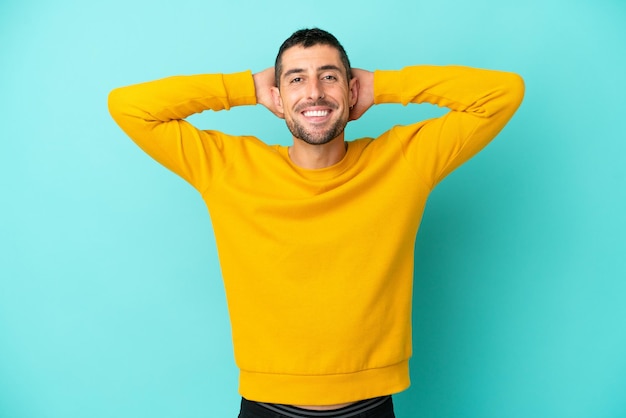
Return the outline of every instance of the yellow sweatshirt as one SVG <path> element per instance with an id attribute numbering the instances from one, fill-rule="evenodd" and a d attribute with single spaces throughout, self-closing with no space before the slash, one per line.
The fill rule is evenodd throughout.
<path id="1" fill-rule="evenodd" d="M 414 66 L 398 71 L 375 71 L 375 103 L 431 103 L 451 109 L 445 116 L 407 126 L 396 126 L 377 138 L 364 138 L 348 142 L 347 155 L 334 166 L 317 170 L 301 169 L 290 161 L 286 147 L 266 144 L 255 137 L 237 137 L 214 131 L 200 130 L 183 119 L 208 109 L 217 111 L 241 105 L 257 104 L 251 72 L 173 77 L 114 90 L 109 97 L 109 109 L 116 122 L 145 152 L 196 187 L 205 201 L 212 219 L 230 314 L 236 363 L 240 369 L 240 393 L 247 399 L 272 403 L 317 405 L 341 403 L 396 393 L 409 386 L 408 361 L 411 355 L 411 300 L 415 238 L 428 194 L 441 179 L 484 147 L 505 125 L 522 101 L 524 85 L 520 77 L 515 74 L 462 67 Z"/>

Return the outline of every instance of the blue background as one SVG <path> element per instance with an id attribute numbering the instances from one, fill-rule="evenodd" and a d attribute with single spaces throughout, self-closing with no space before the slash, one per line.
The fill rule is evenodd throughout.
<path id="1" fill-rule="evenodd" d="M 235 417 L 239 401 L 228 319 L 210 221 L 203 202 L 192 188 L 147 157 L 117 128 L 106 111 L 107 93 L 115 87 L 176 74 L 261 70 L 272 65 L 279 44 L 297 28 L 320 25 L 341 39 L 355 67 L 393 69 L 412 64 L 459 64 L 515 71 L 526 79 L 527 93 L 521 109 L 492 145 L 445 180 L 431 196 L 417 241 L 412 388 L 395 398 L 398 417 L 513 417 L 606 418 L 626 417 L 626 198 L 625 187 L 626 3 L 620 0 L 531 0 L 306 2 L 114 0 L 105 2 L 4 0 L 0 6 L 0 355 L 0 418 L 146 417 Z M 237 134 L 255 134 L 269 142 L 290 142 L 285 125 L 262 107 L 247 107 L 191 117 L 196 125 Z M 377 135 L 390 126 L 441 114 L 430 106 L 378 106 L 348 127 L 347 136 Z"/>

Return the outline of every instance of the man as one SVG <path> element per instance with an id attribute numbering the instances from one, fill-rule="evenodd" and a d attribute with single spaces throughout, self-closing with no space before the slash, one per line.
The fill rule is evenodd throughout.
<path id="1" fill-rule="evenodd" d="M 230 314 L 236 362 L 240 370 L 241 417 L 340 416 L 394 417 L 391 395 L 409 387 L 408 361 L 411 354 L 411 304 L 414 242 L 428 193 L 449 173 L 484 147 L 506 124 L 523 99 L 523 81 L 515 74 L 462 67 L 413 66 L 397 71 L 369 71 L 351 68 L 346 52 L 334 36 L 317 28 L 296 31 L 281 47 L 274 67 L 258 73 L 212 74 L 173 77 L 114 90 L 109 97 L 110 113 L 123 130 L 148 154 L 195 186 L 207 204 L 213 223 Z M 238 137 L 194 127 L 183 119 L 208 109 L 215 111 L 260 103 L 285 121 L 294 139 L 290 147 L 268 145 L 253 137 Z M 374 104 L 424 102 L 450 108 L 443 117 L 406 126 L 395 126 L 376 139 L 344 140 L 346 122 L 359 118 Z"/>

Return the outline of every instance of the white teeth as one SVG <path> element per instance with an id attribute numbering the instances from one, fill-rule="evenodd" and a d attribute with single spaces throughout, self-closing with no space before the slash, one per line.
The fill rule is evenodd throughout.
<path id="1" fill-rule="evenodd" d="M 329 112 L 326 110 L 315 110 L 311 111 L 306 111 L 302 114 L 307 117 L 321 117 L 326 116 Z"/>

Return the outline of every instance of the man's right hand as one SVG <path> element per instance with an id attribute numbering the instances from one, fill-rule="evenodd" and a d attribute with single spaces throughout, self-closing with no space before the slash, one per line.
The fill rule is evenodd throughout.
<path id="1" fill-rule="evenodd" d="M 278 110 L 273 99 L 272 92 L 272 88 L 276 87 L 275 82 L 275 76 L 274 67 L 270 67 L 260 72 L 253 74 L 257 103 L 263 105 L 274 114 L 280 118 L 284 118 L 283 113 Z"/>

